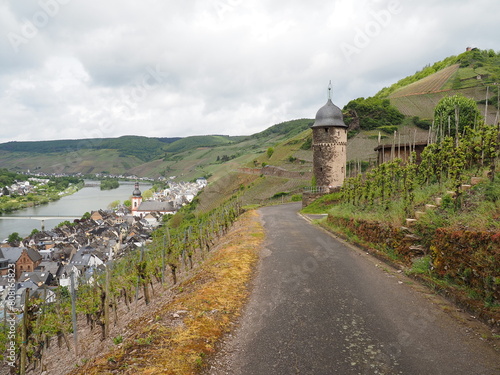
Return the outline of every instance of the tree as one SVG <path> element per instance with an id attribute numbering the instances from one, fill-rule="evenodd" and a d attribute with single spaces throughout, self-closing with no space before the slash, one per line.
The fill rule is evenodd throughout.
<path id="1" fill-rule="evenodd" d="M 119 205 L 120 204 L 120 200 L 116 200 L 112 202 L 108 205 L 108 208 L 112 209 L 116 209 Z"/>
<path id="2" fill-rule="evenodd" d="M 153 193 L 152 189 L 149 189 L 145 191 L 142 194 L 142 196 L 144 200 L 148 200 L 152 198 L 153 197 Z"/>
<path id="3" fill-rule="evenodd" d="M 119 183 L 117 179 L 109 178 L 108 179 L 104 179 L 101 181 L 100 188 L 102 190 L 108 190 L 115 189 L 119 187 Z"/>
<path id="4" fill-rule="evenodd" d="M 345 111 L 356 114 L 359 118 L 359 122 L 361 129 L 368 130 L 374 129 L 382 126 L 395 125 L 399 125 L 403 121 L 404 116 L 397 108 L 390 104 L 389 99 L 382 99 L 375 97 L 364 98 L 362 97 L 350 101 L 343 109 Z M 348 121 L 349 116 L 345 116 L 345 120 Z"/>
<path id="5" fill-rule="evenodd" d="M 272 157 L 270 156 L 272 156 L 274 152 L 274 148 L 270 147 L 267 150 L 267 157 L 270 158 Z"/>
<path id="6" fill-rule="evenodd" d="M 438 137 L 441 138 L 444 136 L 455 136 L 457 128 L 460 134 L 466 126 L 473 127 L 480 120 L 481 116 L 475 100 L 459 94 L 447 97 L 440 100 L 436 106 L 434 112 L 434 121 Z"/>
<path id="7" fill-rule="evenodd" d="M 12 246 L 19 246 L 19 245 L 22 240 L 22 236 L 21 238 L 18 232 L 12 232 L 8 237 L 7 242 Z"/>
<path id="8" fill-rule="evenodd" d="M 66 226 L 70 226 L 73 224 L 70 221 L 66 220 L 67 221 L 63 221 L 56 225 L 56 228 L 58 228 Z"/>

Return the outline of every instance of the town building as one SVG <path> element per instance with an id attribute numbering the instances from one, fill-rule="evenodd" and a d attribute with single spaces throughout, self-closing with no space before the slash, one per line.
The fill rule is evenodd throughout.
<path id="1" fill-rule="evenodd" d="M 176 210 L 172 202 L 165 201 L 153 200 L 143 201 L 142 194 L 139 188 L 139 183 L 136 181 L 135 186 L 131 199 L 132 207 L 131 212 L 134 217 L 144 217 L 149 214 L 153 212 L 157 212 L 163 215 L 166 214 L 174 214 Z"/>
<path id="2" fill-rule="evenodd" d="M 38 266 L 42 262 L 42 257 L 37 251 L 30 248 L 22 247 L 2 247 L 0 250 L 0 275 L 6 275 L 8 272 L 8 264 L 15 264 L 15 273 L 17 277 L 24 272 L 33 272 Z"/>
<path id="3" fill-rule="evenodd" d="M 133 210 L 133 215 L 135 216 L 144 217 L 149 214 L 153 212 L 157 212 L 163 215 L 166 214 L 175 214 L 176 210 L 172 203 L 173 202 L 159 201 L 152 200 L 150 201 L 145 201 L 141 203 L 137 209 Z"/>
<path id="4" fill-rule="evenodd" d="M 139 183 L 137 182 L 136 181 L 134 190 L 132 194 L 131 201 L 131 207 L 132 215 L 134 216 L 138 216 L 137 211 L 139 207 L 142 202 L 142 193 L 139 189 Z"/>

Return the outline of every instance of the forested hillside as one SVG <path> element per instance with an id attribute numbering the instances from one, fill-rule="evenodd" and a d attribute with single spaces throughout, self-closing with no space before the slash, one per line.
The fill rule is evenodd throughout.
<path id="1" fill-rule="evenodd" d="M 33 141 L 20 142 L 16 141 L 0 144 L 0 150 L 12 152 L 43 154 L 59 153 L 76 152 L 84 150 L 102 150 L 106 149 L 115 150 L 125 156 L 133 156 L 144 161 L 148 161 L 162 156 L 164 153 L 163 149 L 167 145 L 176 141 L 181 138 L 161 138 L 161 139 L 138 136 L 124 136 L 117 138 L 101 138 L 87 139 L 67 140 Z"/>

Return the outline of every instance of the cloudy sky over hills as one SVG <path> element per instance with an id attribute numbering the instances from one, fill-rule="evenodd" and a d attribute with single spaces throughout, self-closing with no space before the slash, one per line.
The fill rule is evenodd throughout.
<path id="1" fill-rule="evenodd" d="M 30 1 L 0 0 L 0 141 L 112 137 L 130 134 L 161 137 L 212 134 L 246 135 L 260 131 L 276 123 L 297 118 L 312 117 L 327 100 L 327 83 L 332 79 L 333 89 L 332 99 L 340 108 L 356 97 L 366 97 L 432 63 L 463 52 L 467 46 L 500 51 L 497 28 L 500 2 L 493 0 L 423 0 L 416 2 L 404 0 L 286 0 L 188 0 L 184 1 L 162 0 L 125 1 L 121 0 L 48 0 Z"/>

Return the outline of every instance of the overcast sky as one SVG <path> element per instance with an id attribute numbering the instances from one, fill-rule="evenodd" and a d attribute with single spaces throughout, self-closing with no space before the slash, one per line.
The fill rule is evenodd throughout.
<path id="1" fill-rule="evenodd" d="M 498 32 L 499 1 L 495 0 L 300 0 L 140 0 L 0 0 L 0 142 L 105 137 L 132 135 L 164 137 L 210 134 L 249 135 L 280 122 L 298 118 L 313 118 L 317 110 L 326 103 L 328 81 L 333 81 L 332 101 L 341 108 L 354 98 L 372 96 L 382 88 L 416 72 L 426 65 L 463 52 L 467 46 L 500 51 Z"/>

